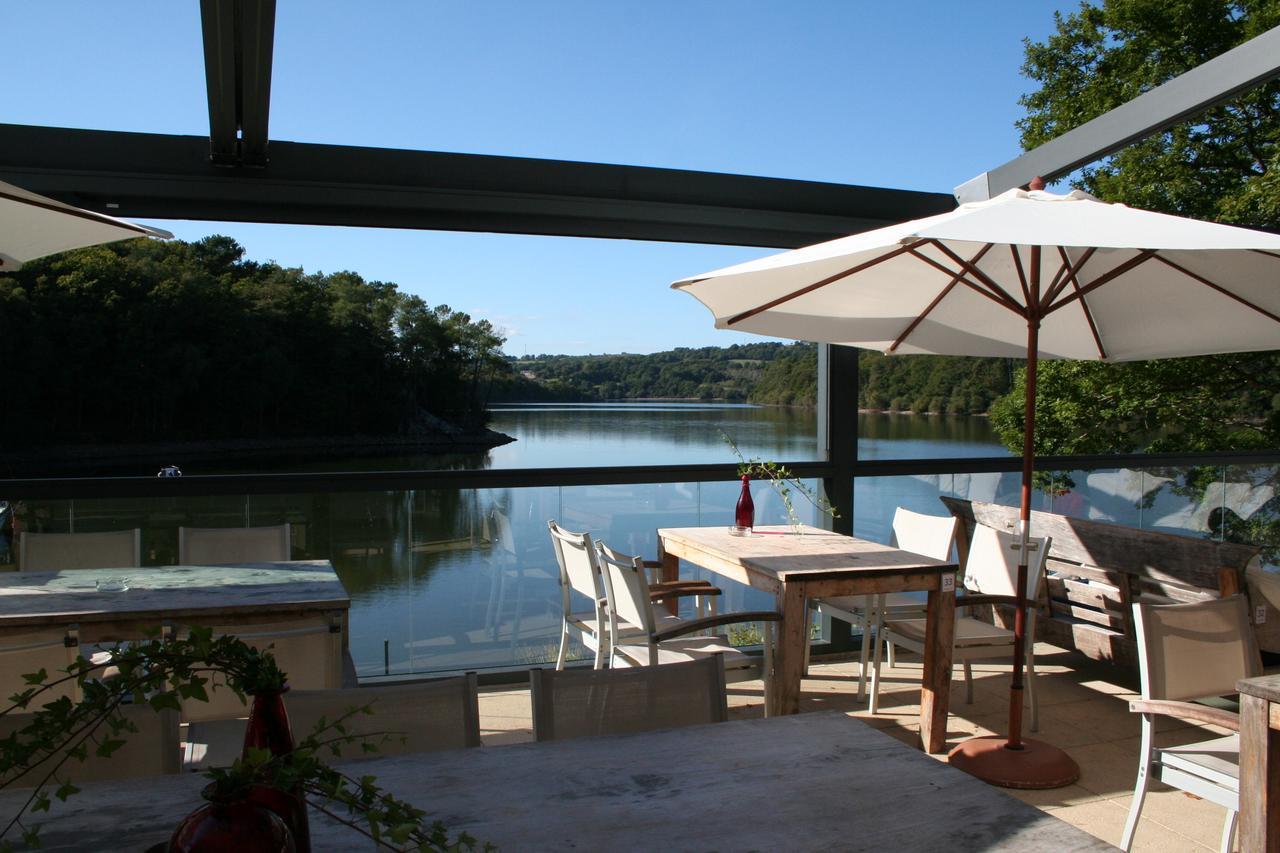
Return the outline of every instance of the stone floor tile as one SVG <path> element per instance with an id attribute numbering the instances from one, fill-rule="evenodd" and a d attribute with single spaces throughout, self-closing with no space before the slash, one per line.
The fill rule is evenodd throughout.
<path id="1" fill-rule="evenodd" d="M 1140 839 L 1145 835 L 1152 824 L 1157 824 L 1206 847 L 1216 850 L 1219 846 L 1223 824 L 1226 816 L 1225 808 L 1182 791 L 1153 785 L 1145 799 L 1136 835 Z M 1132 793 L 1111 800 L 1127 812 L 1132 801 Z"/>

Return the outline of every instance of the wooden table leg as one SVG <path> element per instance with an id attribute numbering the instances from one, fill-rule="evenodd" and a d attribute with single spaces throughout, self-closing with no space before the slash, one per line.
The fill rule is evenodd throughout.
<path id="1" fill-rule="evenodd" d="M 679 580 L 679 558 L 666 552 L 660 537 L 658 545 L 659 553 L 659 559 L 662 563 L 660 580 L 664 582 Z M 673 597 L 665 599 L 665 606 L 672 615 L 678 615 L 679 603 L 679 598 Z"/>
<path id="2" fill-rule="evenodd" d="M 767 714 L 772 716 L 798 713 L 804 662 L 804 645 L 808 640 L 808 616 L 805 591 L 802 584 L 791 583 L 784 585 L 778 596 L 779 610 L 782 616 L 778 632 L 778 640 L 775 650 L 772 690 L 766 690 Z"/>
<path id="3" fill-rule="evenodd" d="M 920 733 L 922 748 L 929 753 L 937 753 L 945 750 L 949 705 L 954 636 L 955 608 L 954 575 L 943 575 L 944 585 L 950 588 L 929 590 L 928 596 L 920 714 Z"/>
<path id="4" fill-rule="evenodd" d="M 1241 726 L 1240 733 L 1240 802 L 1239 849 L 1246 851 L 1280 851 L 1280 732 L 1271 728 L 1270 720 L 1272 705 L 1267 699 L 1242 693 L 1240 697 Z"/>

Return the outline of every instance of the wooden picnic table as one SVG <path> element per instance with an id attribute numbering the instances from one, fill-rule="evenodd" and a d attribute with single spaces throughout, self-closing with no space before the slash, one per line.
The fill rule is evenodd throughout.
<path id="1" fill-rule="evenodd" d="M 1239 788 L 1240 803 L 1239 846 L 1242 851 L 1280 851 L 1280 674 L 1240 680 L 1235 686 L 1240 693 L 1240 743 Z"/>
<path id="2" fill-rule="evenodd" d="M 0 637 L 39 626 L 62 625 L 78 627 L 81 641 L 87 644 L 139 639 L 164 624 L 222 626 L 260 623 L 325 613 L 337 622 L 343 636 L 342 649 L 347 649 L 349 597 L 329 561 L 291 561 L 212 566 L 174 566 L 135 568 L 88 569 L 0 574 Z"/>
<path id="3" fill-rule="evenodd" d="M 798 535 L 791 526 L 761 527 L 751 536 L 735 536 L 722 527 L 666 528 L 658 530 L 664 581 L 678 578 L 680 558 L 727 578 L 774 594 L 781 617 L 771 682 L 766 690 L 769 714 L 794 714 L 798 712 L 805 646 L 809 641 L 808 598 L 927 590 L 928 596 L 920 720 L 922 748 L 931 753 L 944 750 L 946 743 L 954 624 L 956 563 L 947 563 L 887 546 L 803 525 Z"/>

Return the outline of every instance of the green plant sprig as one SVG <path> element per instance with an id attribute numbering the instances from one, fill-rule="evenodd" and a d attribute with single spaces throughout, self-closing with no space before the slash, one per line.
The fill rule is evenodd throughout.
<path id="1" fill-rule="evenodd" d="M 17 828 L 25 845 L 38 849 L 40 825 L 24 823 L 24 816 L 50 810 L 51 795 L 63 801 L 80 790 L 60 773 L 67 760 L 85 761 L 91 747 L 97 756 L 110 757 L 137 728 L 118 711 L 127 702 L 146 702 L 154 711 L 180 710 L 182 700 L 208 701 L 209 678 L 217 673 L 243 701 L 249 694 L 282 690 L 287 678 L 269 651 L 254 649 L 233 636 L 213 637 L 210 628 L 195 628 L 184 638 L 157 638 L 113 648 L 97 663 L 81 658 L 52 676 L 44 669 L 24 676 L 28 687 L 12 696 L 0 715 L 36 709 L 27 725 L 0 740 L 0 790 L 36 772 L 41 776 L 22 806 L 0 830 L 0 853 L 13 851 L 12 831 Z M 378 788 L 371 776 L 354 779 L 328 766 L 318 755 L 326 750 L 337 757 L 343 744 L 359 743 L 365 752 L 378 752 L 373 736 L 352 734 L 347 725 L 353 714 L 373 712 L 368 706 L 353 708 L 331 721 L 324 720 L 286 756 L 251 749 L 249 759 L 239 759 L 229 768 L 213 768 L 205 774 L 222 791 L 257 783 L 285 790 L 301 789 L 308 803 L 385 847 L 406 850 L 489 850 L 464 833 L 452 840 L 440 821 L 427 822 L 426 813 Z M 78 686 L 82 698 L 77 703 L 63 695 L 39 704 L 71 681 Z M 333 803 L 344 807 L 348 818 L 334 812 Z M 108 667 L 114 667 L 119 674 L 102 677 Z M 385 739 L 394 733 L 377 733 Z"/>
<path id="2" fill-rule="evenodd" d="M 802 524 L 794 507 L 791 496 L 793 490 L 801 495 L 817 510 L 828 515 L 834 519 L 840 517 L 836 507 L 805 484 L 787 467 L 774 462 L 753 457 L 749 459 L 744 456 L 733 439 L 726 433 L 721 430 L 721 436 L 739 460 L 738 475 L 760 480 L 767 480 L 779 496 L 786 511 L 791 524 L 797 528 Z"/>

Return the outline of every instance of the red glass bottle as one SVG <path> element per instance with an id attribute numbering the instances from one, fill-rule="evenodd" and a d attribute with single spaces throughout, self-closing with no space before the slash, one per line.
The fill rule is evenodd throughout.
<path id="1" fill-rule="evenodd" d="M 205 788 L 204 795 L 209 801 L 182 820 L 171 838 L 168 849 L 170 853 L 223 853 L 230 850 L 239 853 L 298 853 L 294 841 L 285 823 L 273 810 L 250 799 L 248 788 L 227 794 L 219 794 L 211 784 Z"/>
<path id="2" fill-rule="evenodd" d="M 246 757 L 250 748 L 268 750 L 272 756 L 281 756 L 293 751 L 294 743 L 282 693 L 288 690 L 287 686 L 282 690 L 254 694 L 247 723 L 243 748 Z M 309 824 L 306 804 L 301 790 L 287 791 L 263 785 L 254 785 L 249 794 L 249 800 L 271 810 L 283 820 L 290 831 L 297 853 L 310 853 Z"/>
<path id="3" fill-rule="evenodd" d="M 754 506 L 750 491 L 750 479 L 749 475 L 743 475 L 741 492 L 736 506 L 735 517 L 735 525 L 740 528 L 752 529 L 754 525 Z"/>

